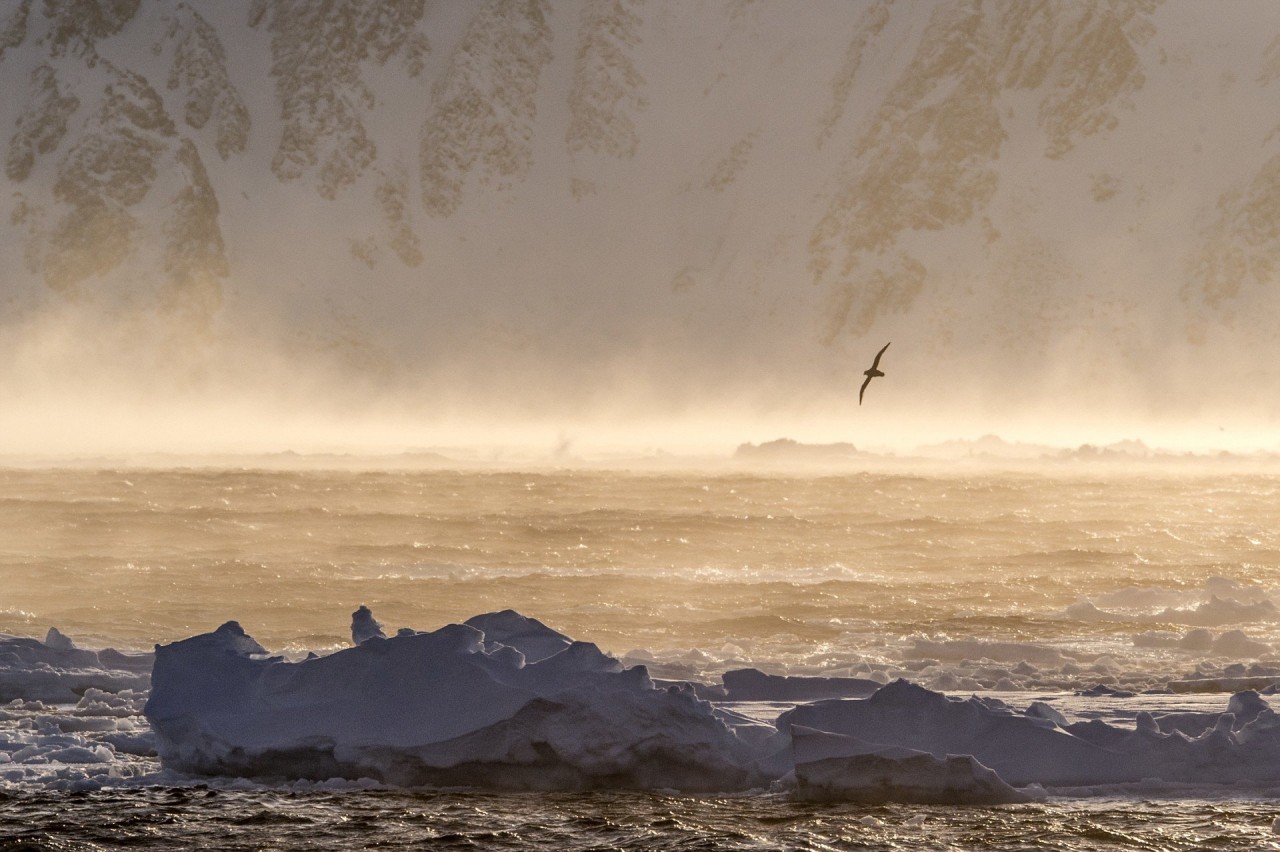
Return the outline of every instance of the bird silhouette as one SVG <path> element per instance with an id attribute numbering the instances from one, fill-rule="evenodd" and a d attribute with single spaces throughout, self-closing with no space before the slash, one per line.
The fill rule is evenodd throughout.
<path id="1" fill-rule="evenodd" d="M 877 377 L 881 377 L 885 375 L 878 367 L 882 356 L 891 343 L 887 343 L 876 355 L 870 369 L 864 371 L 865 379 L 861 387 L 859 395 L 859 404 L 861 405 L 865 391 L 873 378 Z"/>

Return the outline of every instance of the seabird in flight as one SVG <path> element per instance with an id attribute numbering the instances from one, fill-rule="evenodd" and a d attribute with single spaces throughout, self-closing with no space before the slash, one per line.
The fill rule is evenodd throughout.
<path id="1" fill-rule="evenodd" d="M 859 403 L 861 406 L 864 393 L 872 379 L 876 377 L 881 377 L 885 375 L 878 367 L 882 356 L 890 344 L 886 342 L 886 345 L 876 354 L 872 366 L 867 370 L 863 372 L 866 377 L 861 387 L 859 395 Z"/>

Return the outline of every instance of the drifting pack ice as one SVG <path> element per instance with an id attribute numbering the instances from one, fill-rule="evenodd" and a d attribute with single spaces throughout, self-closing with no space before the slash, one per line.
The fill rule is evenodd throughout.
<path id="1" fill-rule="evenodd" d="M 367 777 L 397 785 L 478 786 L 503 789 L 670 788 L 693 791 L 747 788 L 763 780 L 753 764 L 750 727 L 763 738 L 773 731 L 751 723 L 731 724 L 687 687 L 656 688 L 643 666 L 627 669 L 593 645 L 573 640 L 511 611 L 481 616 L 425 634 L 405 629 L 388 639 L 363 608 L 354 617 L 352 648 L 294 663 L 270 655 L 233 621 L 210 633 L 157 648 L 151 696 L 144 710 L 157 736 L 159 754 L 165 766 L 194 773 L 289 778 Z"/>
<path id="2" fill-rule="evenodd" d="M 124 690 L 145 690 L 148 685 L 153 655 L 123 653 L 109 648 L 96 651 L 78 648 L 75 643 L 55 628 L 50 628 L 43 642 L 38 639 L 0 634 L 0 702 L 21 701 L 41 701 L 49 703 L 76 703 L 90 688 L 106 693 L 118 693 Z"/>
<path id="3" fill-rule="evenodd" d="M 270 654 L 232 621 L 215 631 L 157 648 L 146 710 L 164 767 L 188 773 L 272 779 L 370 778 L 385 784 L 540 790 L 655 788 L 695 791 L 732 791 L 780 785 L 807 799 L 991 804 L 1024 802 L 1053 790 L 1144 783 L 1280 786 L 1280 720 L 1256 691 L 1236 693 L 1224 713 L 1138 713 L 1132 729 L 1095 720 L 1071 723 L 1044 701 L 1019 710 L 991 697 L 956 698 L 901 680 L 870 690 L 867 683 L 812 684 L 753 675 L 726 677 L 726 686 L 748 682 L 756 698 L 789 700 L 821 688 L 865 691 L 870 696 L 802 702 L 767 725 L 699 697 L 690 685 L 655 683 L 643 665 L 626 668 L 615 658 L 511 611 L 487 614 L 428 633 L 404 629 L 389 637 L 363 607 L 353 615 L 353 647 L 295 662 Z"/>

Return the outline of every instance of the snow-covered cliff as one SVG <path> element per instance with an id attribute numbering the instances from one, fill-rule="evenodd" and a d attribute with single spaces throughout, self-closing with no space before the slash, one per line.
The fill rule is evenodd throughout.
<path id="1" fill-rule="evenodd" d="M 0 13 L 0 71 L 11 94 L 1 103 L 0 298 L 11 394 L 53 382 L 127 378 L 154 362 L 149 381 L 172 392 L 245 385 L 261 365 L 231 367 L 236 352 L 269 352 L 272 365 L 323 365 L 378 389 L 415 386 L 450 406 L 480 396 L 516 401 L 522 411 L 661 399 L 674 406 L 747 397 L 746 406 L 845 398 L 868 357 L 890 338 L 896 379 L 875 389 L 902 409 L 980 403 L 1001 414 L 1043 405 L 1195 420 L 1213 409 L 1272 416 L 1276 405 L 1242 389 L 1277 379 L 1280 237 L 1280 9 L 1271 3 L 1195 4 L 1140 0 L 772 3 L 749 0 L 222 1 L 176 0 L 8 0 Z"/>

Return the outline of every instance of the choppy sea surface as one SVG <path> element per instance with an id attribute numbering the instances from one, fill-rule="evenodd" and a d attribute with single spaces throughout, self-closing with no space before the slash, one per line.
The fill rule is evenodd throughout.
<path id="1" fill-rule="evenodd" d="M 386 626 L 427 630 L 486 611 L 513 608 L 663 677 L 716 681 L 724 670 L 752 666 L 774 673 L 910 679 L 943 691 L 1049 699 L 1076 717 L 1130 718 L 1140 704 L 1078 702 L 1072 692 L 1100 684 L 1135 692 L 1179 684 L 1176 694 L 1145 699 L 1221 709 L 1229 693 L 1212 686 L 1280 675 L 1280 476 L 1240 471 L 1115 470 L 1086 466 L 1008 470 L 878 471 L 825 476 L 743 472 L 139 470 L 135 469 L 0 470 L 0 633 L 40 637 L 53 625 L 82 647 L 144 650 L 237 620 L 266 648 L 296 655 L 349 645 L 351 611 L 366 603 Z M 602 849 L 1117 848 L 1255 848 L 1273 843 L 1280 801 L 1266 794 L 1154 787 L 1137 792 L 1089 791 L 1001 809 L 802 804 L 777 791 L 725 798 L 629 793 L 529 795 L 215 783 L 165 772 L 143 753 L 96 774 L 0 763 L 0 849 L 409 847 Z M 7 725 L 71 725 L 51 708 L 10 706 Z"/>
<path id="2" fill-rule="evenodd" d="M 983 808 L 967 807 L 818 805 L 794 802 L 777 795 L 695 798 L 642 793 L 503 795 L 476 793 L 299 793 L 268 791 L 223 791 L 205 788 L 153 788 L 56 796 L 40 795 L 0 799 L 0 849 L 92 850 L 117 848 L 258 850 L 267 849 L 729 850 L 1110 849 L 1184 850 L 1280 848 L 1271 829 L 1276 803 L 1262 800 L 1210 800 L 1108 799 Z"/>

